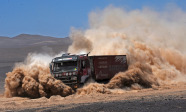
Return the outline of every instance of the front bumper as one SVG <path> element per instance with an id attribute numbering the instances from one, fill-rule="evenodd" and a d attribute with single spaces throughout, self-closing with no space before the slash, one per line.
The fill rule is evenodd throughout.
<path id="1" fill-rule="evenodd" d="M 78 88 L 78 79 L 77 75 L 73 76 L 64 76 L 56 77 L 55 75 L 54 79 L 55 78 L 62 81 L 63 83 L 75 89 Z"/>

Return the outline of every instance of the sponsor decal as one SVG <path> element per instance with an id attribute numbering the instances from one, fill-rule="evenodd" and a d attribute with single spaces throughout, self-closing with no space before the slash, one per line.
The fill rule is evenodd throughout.
<path id="1" fill-rule="evenodd" d="M 126 63 L 126 57 L 124 56 L 116 56 L 115 58 L 115 62 Z"/>

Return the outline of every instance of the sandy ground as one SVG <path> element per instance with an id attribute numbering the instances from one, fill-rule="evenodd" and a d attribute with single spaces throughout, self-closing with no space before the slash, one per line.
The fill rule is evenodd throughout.
<path id="1" fill-rule="evenodd" d="M 114 90 L 114 93 L 110 94 L 102 94 L 94 93 L 87 95 L 76 95 L 76 94 L 69 96 L 65 97 L 57 96 L 53 96 L 48 99 L 44 97 L 37 99 L 22 98 L 20 97 L 7 98 L 3 97 L 3 94 L 0 95 L 0 111 L 29 111 L 27 112 L 36 111 L 40 112 L 47 111 L 70 111 L 68 112 L 75 111 L 94 111 L 105 112 L 124 111 L 128 112 L 129 111 L 167 111 L 171 112 L 178 111 L 186 111 L 186 84 L 181 84 L 179 85 L 164 86 L 162 87 L 154 88 L 138 90 L 125 91 L 123 90 Z"/>

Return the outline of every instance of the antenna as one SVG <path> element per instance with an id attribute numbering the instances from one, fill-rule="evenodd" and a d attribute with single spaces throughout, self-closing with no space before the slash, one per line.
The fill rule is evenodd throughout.
<path id="1" fill-rule="evenodd" d="M 90 53 L 89 51 L 87 54 L 87 57 Z"/>

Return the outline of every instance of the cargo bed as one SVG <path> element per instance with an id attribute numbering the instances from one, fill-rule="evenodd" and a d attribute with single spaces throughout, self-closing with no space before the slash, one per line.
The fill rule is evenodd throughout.
<path id="1" fill-rule="evenodd" d="M 126 55 L 104 55 L 102 56 L 89 56 L 91 71 L 92 77 L 96 80 L 101 80 L 110 79 L 116 74 L 123 71 L 126 71 L 128 68 L 127 60 Z"/>

